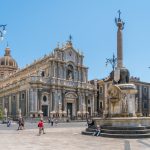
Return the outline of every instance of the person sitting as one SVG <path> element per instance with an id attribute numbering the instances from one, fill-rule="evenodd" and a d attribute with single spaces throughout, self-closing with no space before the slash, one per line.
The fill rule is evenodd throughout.
<path id="1" fill-rule="evenodd" d="M 94 126 L 94 120 L 91 121 L 91 122 L 87 120 L 88 127 L 90 127 Z"/>
<path id="2" fill-rule="evenodd" d="M 101 129 L 100 125 L 97 125 L 96 130 L 93 134 L 93 136 L 99 136 L 101 132 Z"/>

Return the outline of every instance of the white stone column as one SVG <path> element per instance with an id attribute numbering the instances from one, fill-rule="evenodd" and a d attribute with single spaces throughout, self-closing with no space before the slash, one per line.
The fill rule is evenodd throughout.
<path id="1" fill-rule="evenodd" d="M 127 100 L 128 108 L 128 112 L 129 116 L 130 114 L 134 116 L 136 116 L 135 113 L 135 95 L 133 94 L 127 94 Z"/>
<path id="2" fill-rule="evenodd" d="M 33 93 L 33 89 L 30 89 L 29 102 L 29 107 L 30 105 L 29 110 L 31 112 L 35 111 L 34 110 L 34 106 L 33 97 L 34 97 Z"/>
<path id="3" fill-rule="evenodd" d="M 34 102 L 35 106 L 34 110 L 36 113 L 38 109 L 37 100 L 38 96 L 37 95 L 37 89 L 35 89 L 34 94 Z"/>
<path id="4" fill-rule="evenodd" d="M 108 102 L 107 89 L 107 84 L 105 82 L 104 87 L 104 105 L 103 106 L 104 110 L 103 114 L 106 115 L 108 112 L 108 107 L 107 100 Z"/>
<path id="5" fill-rule="evenodd" d="M 19 107 L 19 91 L 16 95 L 16 110 L 18 111 L 16 111 L 18 115 Z"/>
<path id="6" fill-rule="evenodd" d="M 9 96 L 9 113 L 11 116 L 11 96 Z"/>
<path id="7" fill-rule="evenodd" d="M 54 110 L 56 113 L 57 109 L 57 101 L 56 101 L 58 97 L 57 98 L 58 94 L 56 90 L 55 89 L 54 96 Z"/>
<path id="8" fill-rule="evenodd" d="M 142 86 L 140 84 L 139 89 L 139 112 L 141 115 L 142 116 L 143 116 L 142 111 Z"/>
<path id="9" fill-rule="evenodd" d="M 30 103 L 29 101 L 30 108 L 30 112 L 35 114 L 36 116 L 37 114 L 37 89 L 31 89 L 30 92 L 30 97 L 29 95 L 30 99 Z"/>
<path id="10" fill-rule="evenodd" d="M 26 98 L 25 96 L 26 100 L 26 117 L 28 115 L 29 111 L 29 89 L 27 89 L 26 92 Z"/>
<path id="11" fill-rule="evenodd" d="M 94 114 L 94 94 L 93 92 L 92 101 L 92 108 L 91 106 L 92 110 L 92 117 Z"/>
<path id="12" fill-rule="evenodd" d="M 148 87 L 148 116 L 150 116 L 150 87 Z"/>

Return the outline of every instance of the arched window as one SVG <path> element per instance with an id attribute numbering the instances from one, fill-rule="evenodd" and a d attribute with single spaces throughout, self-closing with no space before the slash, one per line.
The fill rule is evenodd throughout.
<path id="1" fill-rule="evenodd" d="M 67 70 L 66 77 L 69 81 L 70 80 L 74 79 L 74 75 L 73 66 L 72 65 L 68 65 Z"/>

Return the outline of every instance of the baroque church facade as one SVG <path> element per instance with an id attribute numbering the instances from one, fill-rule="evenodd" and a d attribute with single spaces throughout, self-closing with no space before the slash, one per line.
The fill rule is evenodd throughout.
<path id="1" fill-rule="evenodd" d="M 5 54 L 4 57 L 0 58 L 0 106 L 3 110 L 6 109 L 8 116 L 14 117 L 18 116 L 18 113 L 21 112 L 22 116 L 29 117 L 36 117 L 42 113 L 44 116 L 51 117 L 66 117 L 68 116 L 73 119 L 80 118 L 86 118 L 88 115 L 93 116 L 97 114 L 97 84 L 96 80 L 92 85 L 88 80 L 88 67 L 84 66 L 83 62 L 84 56 L 73 48 L 71 40 L 69 40 L 65 46 L 55 48 L 51 54 L 45 56 L 41 59 L 35 61 L 31 64 L 20 70 L 18 67 L 17 62 L 11 57 L 10 53 L 10 49 L 8 46 L 5 50 Z"/>

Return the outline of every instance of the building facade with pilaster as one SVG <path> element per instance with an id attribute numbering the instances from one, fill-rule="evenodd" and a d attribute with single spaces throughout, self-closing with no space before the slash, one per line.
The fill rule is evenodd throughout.
<path id="1" fill-rule="evenodd" d="M 20 111 L 23 116 L 30 117 L 37 117 L 42 111 L 44 116 L 51 117 L 64 117 L 68 116 L 73 119 L 74 118 L 84 118 L 88 115 L 93 116 L 98 113 L 96 111 L 97 107 L 95 103 L 97 96 L 97 83 L 95 79 L 94 84 L 88 83 L 88 69 L 83 62 L 84 56 L 73 48 L 71 40 L 68 40 L 64 47 L 59 47 L 55 48 L 51 54 L 45 55 L 42 59 L 36 60 L 31 64 L 20 70 L 17 65 L 16 61 L 11 57 L 9 47 L 6 48 L 5 53 L 9 53 L 9 60 L 14 60 L 9 62 L 5 56 L 0 59 L 0 71 L 1 75 L 0 80 L 0 106 L 4 111 L 5 107 L 7 110 L 8 116 L 17 116 L 19 111 Z"/>

